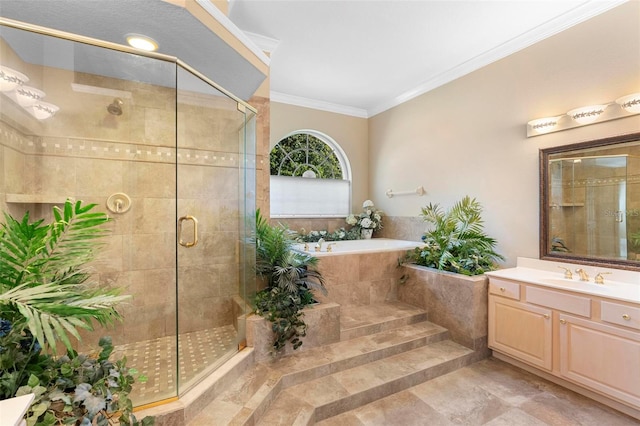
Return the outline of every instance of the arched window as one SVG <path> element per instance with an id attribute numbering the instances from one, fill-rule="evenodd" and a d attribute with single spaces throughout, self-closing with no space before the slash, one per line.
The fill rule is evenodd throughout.
<path id="1" fill-rule="evenodd" d="M 311 130 L 300 130 L 290 134 L 278 142 L 270 153 L 271 217 L 341 217 L 349 214 L 351 191 L 351 169 L 345 153 L 333 139 L 323 133 Z"/>

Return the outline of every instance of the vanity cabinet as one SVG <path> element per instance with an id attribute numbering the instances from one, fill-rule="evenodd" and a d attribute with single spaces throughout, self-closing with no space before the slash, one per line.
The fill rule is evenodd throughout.
<path id="1" fill-rule="evenodd" d="M 489 295 L 489 310 L 490 326 L 488 335 L 489 347 L 527 362 L 537 367 L 552 371 L 552 329 L 551 310 L 518 302 L 501 297 Z"/>
<path id="2" fill-rule="evenodd" d="M 602 402 L 613 400 L 619 409 L 621 404 L 632 408 L 630 414 L 635 417 L 640 416 L 640 305 L 613 299 L 490 276 L 489 280 L 488 333 L 488 345 L 500 359 L 510 359 L 535 367 L 533 371 L 549 378 L 555 377 L 566 383 L 606 397 Z"/>
<path id="3" fill-rule="evenodd" d="M 562 314 L 559 317 L 559 369 L 562 377 L 640 408 L 640 336 L 638 332 L 630 331 L 593 321 Z"/>

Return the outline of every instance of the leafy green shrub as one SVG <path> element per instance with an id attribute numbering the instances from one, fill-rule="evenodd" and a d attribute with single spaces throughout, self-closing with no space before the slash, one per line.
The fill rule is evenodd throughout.
<path id="1" fill-rule="evenodd" d="M 129 297 L 120 295 L 118 290 L 100 288 L 89 281 L 90 275 L 85 265 L 94 259 L 96 250 L 102 246 L 98 240 L 108 232 L 101 227 L 110 220 L 105 214 L 92 212 L 94 204 L 83 206 L 81 202 L 72 203 L 69 199 L 62 208 L 53 207 L 53 222 L 45 225 L 43 220 L 31 222 L 28 211 L 19 221 L 5 212 L 5 223 L 0 226 L 0 400 L 33 392 L 37 398 L 27 414 L 28 425 L 46 426 L 63 424 L 86 425 L 107 425 L 119 421 L 122 425 L 139 424 L 132 414 L 131 402 L 128 398 L 136 371 L 127 369 L 125 359 L 114 361 L 107 360 L 113 348 L 109 338 L 101 339 L 102 352 L 95 358 L 77 354 L 72 348 L 69 334 L 80 341 L 79 328 L 93 330 L 93 320 L 103 326 L 122 318 L 115 309 L 116 305 Z M 67 356 L 55 357 L 58 339 L 67 347 Z M 142 420 L 144 425 L 153 424 L 153 418 Z"/>
<path id="2" fill-rule="evenodd" d="M 300 338 L 306 335 L 306 326 L 304 322 L 302 308 L 314 302 L 313 291 L 318 290 L 326 294 L 326 290 L 321 273 L 314 268 L 318 262 L 317 258 L 292 249 L 294 242 L 293 233 L 283 226 L 272 226 L 263 218 L 258 210 L 256 214 L 256 273 L 266 281 L 267 285 L 265 289 L 257 293 L 255 301 L 255 312 L 269 320 L 272 324 L 272 329 L 275 334 L 273 348 L 276 353 L 285 347 L 286 343 L 290 342 L 295 350 L 303 344 Z"/>
<path id="3" fill-rule="evenodd" d="M 497 241 L 484 233 L 481 216 L 482 208 L 479 202 L 466 196 L 445 213 L 438 204 L 430 204 L 423 208 L 421 216 L 432 227 L 423 235 L 424 247 L 418 247 L 407 254 L 407 260 L 420 265 L 467 275 L 478 275 L 496 268 L 495 262 L 504 258 L 494 250 Z"/>

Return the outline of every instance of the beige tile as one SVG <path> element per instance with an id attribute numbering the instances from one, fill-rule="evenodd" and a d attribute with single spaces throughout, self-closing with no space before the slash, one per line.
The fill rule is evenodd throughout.
<path id="1" fill-rule="evenodd" d="M 516 408 L 512 408 L 485 424 L 485 426 L 515 426 L 513 425 L 522 426 L 544 426 L 548 424 Z"/>
<path id="2" fill-rule="evenodd" d="M 497 417 L 508 410 L 509 406 L 498 398 L 469 381 L 467 377 L 468 370 L 460 370 L 451 374 L 439 377 L 411 389 L 411 392 L 448 419 L 456 424 L 471 425 L 481 425 Z"/>
<path id="3" fill-rule="evenodd" d="M 425 425 L 434 426 L 445 426 L 454 424 L 445 417 L 416 396 L 410 392 L 401 392 L 388 397 L 371 403 L 354 411 L 355 416 L 361 421 L 363 425 L 374 426 L 400 425 L 407 426 L 421 426 Z"/>

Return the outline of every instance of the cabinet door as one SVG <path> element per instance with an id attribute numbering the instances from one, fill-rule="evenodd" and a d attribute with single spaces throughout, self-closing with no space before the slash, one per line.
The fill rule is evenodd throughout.
<path id="1" fill-rule="evenodd" d="M 636 408 L 640 408 L 640 333 L 629 331 L 567 315 L 560 315 L 560 372 L 563 377 L 630 404 Z"/>
<path id="2" fill-rule="evenodd" d="M 489 319 L 488 340 L 490 348 L 516 358 L 537 367 L 551 371 L 552 367 L 552 311 L 548 309 L 529 305 L 497 296 L 489 295 Z"/>

